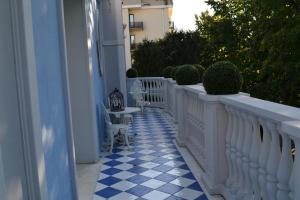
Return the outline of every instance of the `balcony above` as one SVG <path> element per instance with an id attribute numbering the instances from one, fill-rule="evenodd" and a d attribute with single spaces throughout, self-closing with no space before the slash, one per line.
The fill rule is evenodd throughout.
<path id="1" fill-rule="evenodd" d="M 143 30 L 144 26 L 143 22 L 129 22 L 129 28 L 131 31 L 136 30 Z"/>
<path id="2" fill-rule="evenodd" d="M 172 7 L 173 5 L 173 0 L 124 0 L 123 3 L 123 8 L 135 8 L 151 6 L 163 6 Z"/>

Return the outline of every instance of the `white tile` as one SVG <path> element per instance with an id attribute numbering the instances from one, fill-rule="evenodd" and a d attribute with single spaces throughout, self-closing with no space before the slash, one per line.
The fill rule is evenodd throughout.
<path id="1" fill-rule="evenodd" d="M 95 190 L 96 192 L 105 188 L 107 187 L 109 187 L 105 185 L 97 182 Z"/>
<path id="2" fill-rule="evenodd" d="M 106 200 L 106 198 L 100 197 L 102 196 L 94 195 L 93 196 L 93 200 Z"/>
<path id="3" fill-rule="evenodd" d="M 100 173 L 98 180 L 101 180 L 106 178 L 110 176 L 109 175 L 102 173 Z"/>
<path id="4" fill-rule="evenodd" d="M 165 184 L 167 183 L 158 180 L 152 179 L 151 179 L 147 181 L 142 184 L 141 185 L 154 189 L 156 189 L 160 187 Z"/>
<path id="5" fill-rule="evenodd" d="M 168 154 L 161 157 L 163 157 L 164 158 L 172 160 L 172 159 L 176 159 L 176 158 L 180 157 L 180 155 Z"/>
<path id="6" fill-rule="evenodd" d="M 129 162 L 135 159 L 130 157 L 124 156 L 123 157 L 116 159 L 116 161 L 123 162 L 124 163 Z"/>
<path id="7" fill-rule="evenodd" d="M 139 153 L 146 154 L 150 154 L 156 152 L 152 150 L 141 150 L 143 151 L 139 151 Z M 150 141 L 151 141 L 151 140 L 150 139 Z"/>
<path id="8" fill-rule="evenodd" d="M 156 177 L 161 174 L 162 174 L 162 172 L 158 172 L 153 170 L 149 170 L 147 171 L 146 171 L 142 173 L 141 174 L 141 175 L 146 176 L 152 178 Z"/>
<path id="9" fill-rule="evenodd" d="M 172 167 L 178 167 L 184 164 L 184 162 L 173 160 L 169 161 L 168 162 L 163 165 L 166 165 Z"/>
<path id="10" fill-rule="evenodd" d="M 111 168 L 111 167 L 103 164 L 101 168 L 101 171 L 103 171 L 107 169 Z"/>
<path id="11" fill-rule="evenodd" d="M 159 164 L 151 162 L 148 162 L 141 164 L 140 167 L 145 167 L 143 168 L 151 169 L 155 167 L 159 166 Z"/>
<path id="12" fill-rule="evenodd" d="M 108 199 L 111 200 L 134 200 L 138 198 L 137 196 L 129 194 L 130 193 L 123 192 L 111 198 Z"/>
<path id="13" fill-rule="evenodd" d="M 125 191 L 136 186 L 137 184 L 132 183 L 127 181 L 121 181 L 111 186 L 113 188 L 123 191 Z"/>
<path id="14" fill-rule="evenodd" d="M 157 158 L 157 157 L 149 155 L 145 155 L 147 156 L 140 157 L 139 159 L 147 161 L 151 161 Z"/>
<path id="15" fill-rule="evenodd" d="M 183 198 L 192 200 L 198 198 L 201 194 L 202 196 L 203 192 L 195 191 L 197 190 L 192 190 L 188 188 L 184 188 L 184 189 L 174 194 L 176 196 Z"/>
<path id="16" fill-rule="evenodd" d="M 124 180 L 136 175 L 137 174 L 130 173 L 132 172 L 123 171 L 119 173 L 118 173 L 112 176 L 123 180 Z"/>
<path id="17" fill-rule="evenodd" d="M 133 166 L 133 165 L 125 163 L 123 163 L 123 164 L 115 166 L 114 168 L 116 168 L 124 171 L 132 168 Z"/>
<path id="18" fill-rule="evenodd" d="M 153 191 L 141 197 L 149 200 L 163 200 L 171 196 L 172 195 L 163 192 L 157 191 Z"/>
<path id="19" fill-rule="evenodd" d="M 167 172 L 169 174 L 178 176 L 182 176 L 188 173 L 189 173 L 189 171 L 182 169 L 177 168 L 173 169 Z"/>
<path id="20" fill-rule="evenodd" d="M 189 179 L 182 177 L 180 177 L 170 182 L 171 183 L 179 186 L 186 187 L 187 187 L 197 181 Z"/>

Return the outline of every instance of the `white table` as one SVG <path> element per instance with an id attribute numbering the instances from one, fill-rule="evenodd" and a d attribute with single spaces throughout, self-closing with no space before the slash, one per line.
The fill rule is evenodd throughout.
<path id="1" fill-rule="evenodd" d="M 107 109 L 107 111 L 109 114 L 113 114 L 115 117 L 120 118 L 121 115 L 134 113 L 136 112 L 140 112 L 141 110 L 140 108 L 136 107 L 125 107 L 125 110 L 121 111 L 118 111 L 114 112 L 109 109 Z"/>

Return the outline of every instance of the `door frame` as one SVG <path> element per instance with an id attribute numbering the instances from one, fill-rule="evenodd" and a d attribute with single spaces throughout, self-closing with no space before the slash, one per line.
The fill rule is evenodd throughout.
<path id="1" fill-rule="evenodd" d="M 41 128 L 39 104 L 38 91 L 37 76 L 35 58 L 33 34 L 31 2 L 30 0 L 24 0 L 20 1 L 16 0 L 10 0 L 11 16 L 10 17 L 12 22 L 13 42 L 17 86 L 18 100 L 20 116 L 21 135 L 23 144 L 23 151 L 26 181 L 28 189 L 28 199 L 36 199 L 47 200 L 48 196 L 44 154 L 44 150 L 42 142 Z"/>

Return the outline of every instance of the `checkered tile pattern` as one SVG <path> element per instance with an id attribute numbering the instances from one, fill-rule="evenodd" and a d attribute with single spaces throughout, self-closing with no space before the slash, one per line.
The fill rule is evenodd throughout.
<path id="1" fill-rule="evenodd" d="M 113 154 L 106 156 L 102 159 L 103 164 L 99 179 L 97 182 L 96 191 L 94 196 L 94 200 L 110 199 L 123 200 L 161 200 L 165 199 L 170 200 L 208 200 L 199 184 L 187 165 L 173 142 L 176 133 L 176 129 L 170 117 L 160 109 L 152 108 L 147 108 L 143 114 L 135 114 L 133 124 L 130 124 L 129 131 L 136 135 L 135 139 L 130 150 L 122 146 L 114 146 Z"/>

